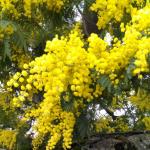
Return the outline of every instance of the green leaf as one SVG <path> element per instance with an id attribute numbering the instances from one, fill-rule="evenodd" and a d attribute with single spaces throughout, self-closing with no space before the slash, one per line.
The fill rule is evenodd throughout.
<path id="1" fill-rule="evenodd" d="M 150 52 L 147 57 L 147 60 L 149 67 L 150 70 Z"/>
<path id="2" fill-rule="evenodd" d="M 13 25 L 13 22 L 8 20 L 1 20 L 0 23 L 0 27 L 5 28 L 9 25 Z"/>
<path id="3" fill-rule="evenodd" d="M 76 124 L 77 130 L 77 134 L 79 135 L 75 135 L 78 137 L 82 139 L 89 136 L 90 134 L 90 120 L 88 120 L 85 113 L 82 113 L 78 119 L 77 120 Z"/>
<path id="4" fill-rule="evenodd" d="M 7 20 L 2 20 L 0 21 L 0 25 L 2 28 L 6 28 L 9 24 L 10 25 L 13 27 L 14 32 L 13 39 L 14 41 L 17 45 L 18 46 L 24 49 L 25 50 L 27 50 L 27 38 L 28 38 L 27 34 L 23 31 L 21 26 L 17 23 L 13 21 Z"/>
<path id="5" fill-rule="evenodd" d="M 3 59 L 4 61 L 6 57 L 12 58 L 11 57 L 11 50 L 10 46 L 9 41 L 10 40 L 6 39 L 4 41 L 4 55 Z"/>
<path id="6" fill-rule="evenodd" d="M 104 75 L 102 75 L 97 81 L 97 83 L 101 84 L 101 85 L 105 90 L 106 86 L 110 91 L 111 87 L 111 82 L 108 76 Z"/>
<path id="7" fill-rule="evenodd" d="M 74 99 L 72 93 L 71 95 L 71 91 L 70 93 L 62 93 L 61 98 L 61 105 L 63 109 L 63 110 L 68 111 L 73 111 L 74 109 Z M 68 101 L 65 100 L 65 96 L 68 95 L 69 99 Z"/>
<path id="8" fill-rule="evenodd" d="M 26 52 L 27 50 L 27 39 L 29 38 L 26 32 L 21 28 L 19 24 L 15 24 L 16 29 L 15 34 L 14 33 L 13 39 L 17 46 L 24 49 Z"/>
<path id="9" fill-rule="evenodd" d="M 132 73 L 135 68 L 134 61 L 134 59 L 132 59 L 126 70 L 126 72 L 125 77 L 126 75 L 128 79 L 131 79 L 132 77 Z"/>

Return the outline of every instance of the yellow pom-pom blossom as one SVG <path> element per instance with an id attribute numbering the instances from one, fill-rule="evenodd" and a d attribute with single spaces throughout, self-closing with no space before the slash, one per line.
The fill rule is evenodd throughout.
<path id="1" fill-rule="evenodd" d="M 44 6 L 45 7 L 49 10 L 57 12 L 59 12 L 63 6 L 65 2 L 65 0 L 54 0 L 56 1 L 52 0 L 22 0 L 24 1 L 16 0 L 1 0 L 0 3 L 0 7 L 1 11 L 0 14 L 5 13 L 9 15 L 11 15 L 16 18 L 16 19 L 22 15 L 24 15 L 29 18 L 33 15 L 32 12 L 33 10 L 38 12 L 35 13 L 38 14 L 40 9 L 40 6 Z M 21 7 L 17 7 L 19 4 Z M 22 7 L 23 9 L 19 9 Z M 38 9 L 35 9 L 36 8 Z"/>
<path id="2" fill-rule="evenodd" d="M 91 34 L 87 43 L 82 39 L 81 34 L 74 30 L 70 33 L 68 37 L 61 37 L 60 40 L 57 36 L 51 41 L 47 41 L 45 52 L 41 57 L 37 57 L 34 61 L 24 65 L 24 70 L 19 74 L 14 76 L 7 84 L 8 86 L 17 88 L 19 90 L 13 100 L 15 105 L 18 107 L 24 106 L 24 102 L 28 101 L 33 104 L 32 95 L 40 91 L 44 92 L 42 101 L 35 107 L 27 107 L 25 117 L 26 119 L 35 118 L 35 123 L 32 128 L 38 133 L 33 142 L 34 146 L 34 149 L 37 149 L 42 140 L 46 135 L 50 135 L 49 138 L 46 149 L 49 150 L 54 149 L 56 145 L 59 141 L 63 141 L 63 148 L 68 150 L 71 146 L 74 127 L 76 121 L 76 117 L 80 116 L 79 108 L 84 109 L 84 101 L 90 102 L 94 99 L 98 99 L 103 93 L 104 88 L 97 82 L 98 78 L 102 75 L 106 75 L 109 77 L 113 84 L 117 85 L 119 83 L 123 76 L 120 72 L 128 67 L 131 59 L 135 58 L 135 69 L 133 72 L 133 76 L 143 72 L 148 72 L 148 63 L 145 56 L 150 52 L 149 42 L 150 38 L 142 35 L 142 33 L 146 32 L 150 25 L 149 21 L 141 22 L 143 18 L 138 16 L 148 17 L 150 7 L 146 6 L 142 11 L 138 10 L 131 23 L 126 26 L 122 25 L 125 30 L 125 35 L 122 41 L 116 40 L 115 46 L 110 46 L 102 39 L 95 34 Z M 74 99 L 74 111 L 67 111 L 63 108 L 62 103 L 63 101 L 68 102 L 73 97 Z M 141 60 L 144 64 L 138 63 L 136 62 Z M 91 73 L 93 68 L 95 70 L 95 74 Z M 136 17 L 140 19 L 137 23 Z M 137 69 L 141 70 L 138 72 L 134 71 Z M 63 98 L 62 94 L 67 94 Z M 71 97 L 68 93 L 71 92 Z M 141 27 L 143 31 L 141 34 Z M 38 136 L 42 135 L 41 138 Z"/>
<path id="3" fill-rule="evenodd" d="M 121 28 L 126 28 L 125 35 L 122 42 L 118 40 L 117 43 L 119 44 L 115 44 L 113 48 L 108 51 L 106 47 L 106 45 L 96 34 L 92 34 L 90 38 L 89 39 L 90 44 L 89 45 L 89 52 L 94 55 L 92 58 L 97 57 L 97 53 L 101 57 L 97 59 L 96 70 L 97 70 L 102 74 L 108 74 L 110 78 L 110 79 L 114 80 L 117 76 L 113 73 L 117 70 L 124 68 L 128 65 L 131 58 L 135 58 L 135 66 L 136 66 L 133 72 L 134 76 L 142 72 L 149 72 L 148 62 L 147 61 L 147 57 L 150 52 L 150 47 L 148 43 L 150 42 L 150 38 L 147 36 L 143 36 L 144 34 L 149 35 L 148 31 L 150 26 L 150 19 L 146 19 L 150 17 L 150 5 L 147 5 L 144 9 L 140 9 L 132 18 L 131 25 L 130 24 L 125 27 L 123 26 L 125 25 L 121 25 Z M 118 83 L 118 79 L 114 82 Z"/>
<path id="4" fill-rule="evenodd" d="M 5 13 L 3 12 L 8 13 L 16 17 L 17 19 L 19 16 L 19 14 L 15 7 L 17 2 L 20 0 L 1 0 L 0 3 L 0 11 L 1 9 L 0 14 L 1 14 Z"/>
<path id="5" fill-rule="evenodd" d="M 120 22 L 125 12 L 128 13 L 134 13 L 135 11 L 135 10 L 132 5 L 132 4 L 140 7 L 140 6 L 144 4 L 144 0 L 118 0 L 120 1 L 116 0 L 96 0 L 95 3 L 93 3 L 90 9 L 98 14 L 98 20 L 97 25 L 99 29 L 105 28 L 108 23 L 113 19 L 118 22 Z"/>

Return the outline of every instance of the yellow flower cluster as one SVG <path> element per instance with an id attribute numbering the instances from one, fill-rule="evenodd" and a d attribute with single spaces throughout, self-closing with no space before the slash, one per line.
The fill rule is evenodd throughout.
<path id="1" fill-rule="evenodd" d="M 39 109 L 34 109 L 29 113 L 26 114 L 26 117 L 35 117 L 36 120 L 35 128 L 39 134 L 45 135 L 46 133 L 50 133 L 51 137 L 47 145 L 47 149 L 53 149 L 59 140 L 63 137 L 63 148 L 70 148 L 72 137 L 73 128 L 75 123 L 75 115 L 79 116 L 78 107 L 81 107 L 81 105 L 76 105 L 75 103 L 76 113 L 74 114 L 71 112 L 66 112 L 62 109 L 60 96 L 62 92 L 66 91 L 70 87 L 75 97 L 83 97 L 89 101 L 93 99 L 93 97 L 97 97 L 102 94 L 102 88 L 97 84 L 95 90 L 90 87 L 92 83 L 92 79 L 90 76 L 90 72 L 89 68 L 90 66 L 90 62 L 88 59 L 88 52 L 83 48 L 84 44 L 77 32 L 73 31 L 68 38 L 64 38 L 58 39 L 58 37 L 54 38 L 52 41 L 48 41 L 45 50 L 47 53 L 42 56 L 37 58 L 29 64 L 24 64 L 24 69 L 21 73 L 17 72 L 7 84 L 9 87 L 13 87 L 18 89 L 21 91 L 13 98 L 14 106 L 18 107 L 22 106 L 24 102 L 31 99 L 32 93 L 44 90 L 44 98 L 40 105 Z M 65 101 L 68 101 L 68 98 L 66 97 Z"/>
<path id="2" fill-rule="evenodd" d="M 4 37 L 11 36 L 14 32 L 14 30 L 12 26 L 10 25 L 8 25 L 5 27 L 0 26 L 0 42 L 3 41 Z"/>
<path id="3" fill-rule="evenodd" d="M 138 6 L 143 4 L 144 2 L 144 0 L 118 0 L 120 1 L 116 0 L 96 0 L 96 2 L 92 4 L 93 5 L 89 8 L 93 11 L 96 12 L 98 16 L 98 20 L 97 25 L 99 29 L 105 28 L 112 19 L 115 19 L 115 21 L 120 22 L 124 14 L 124 12 L 130 13 L 134 11 L 133 8 L 132 4 L 134 3 L 135 6 L 135 2 Z"/>
<path id="4" fill-rule="evenodd" d="M 130 100 L 132 104 L 136 106 L 142 111 L 143 110 L 147 110 L 148 111 L 150 107 L 149 101 L 150 99 L 150 94 L 146 92 L 146 91 L 142 89 L 138 89 L 137 95 L 133 96 L 130 97 Z"/>
<path id="5" fill-rule="evenodd" d="M 148 72 L 146 57 L 150 50 L 149 42 L 150 38 L 142 35 L 141 28 L 145 31 L 149 25 L 149 21 L 142 22 L 142 25 L 139 19 L 138 23 L 133 20 L 132 25 L 128 24 L 127 26 L 121 25 L 121 28 L 125 30 L 125 35 L 122 41 L 115 38 L 113 46 L 108 46 L 106 42 L 95 34 L 91 34 L 86 43 L 82 38 L 81 34 L 74 30 L 70 33 L 68 37 L 61 37 L 60 40 L 57 36 L 51 41 L 47 41 L 45 50 L 46 54 L 44 54 L 28 64 L 24 64 L 23 69 L 21 73 L 17 72 L 7 84 L 11 88 L 17 88 L 18 92 L 15 95 L 13 101 L 15 106 L 19 107 L 23 106 L 27 101 L 32 104 L 32 96 L 37 92 L 44 91 L 43 99 L 42 100 L 37 107 L 30 107 L 26 111 L 25 118 L 30 119 L 30 117 L 35 119 L 35 123 L 33 127 L 39 135 L 45 136 L 49 134 L 50 136 L 47 146 L 47 150 L 54 149 L 58 141 L 62 140 L 64 149 L 70 148 L 72 141 L 72 135 L 75 123 L 76 117 L 79 116 L 78 108 L 84 107 L 83 101 L 86 100 L 89 102 L 96 98 L 101 96 L 104 89 L 97 83 L 97 79 L 102 75 L 107 75 L 113 83 L 117 85 L 123 76 L 120 76 L 120 72 L 126 69 L 130 63 L 130 60 L 134 58 L 137 69 L 141 68 L 140 73 L 144 72 Z M 65 111 L 62 106 L 62 93 L 66 92 L 71 92 L 71 95 L 64 96 L 64 101 L 67 102 L 73 97 L 75 102 L 74 103 L 75 111 Z M 140 10 L 135 14 L 139 15 L 149 15 L 146 10 L 150 8 L 148 6 L 143 9 L 142 13 L 138 13 L 142 11 Z M 137 61 L 142 61 L 144 64 L 139 63 L 137 66 Z M 134 75 L 140 74 L 134 70 L 134 71 Z M 36 150 L 38 145 L 38 144 L 34 142 Z M 96 70 L 94 75 L 92 69 Z M 107 125 L 107 121 L 103 126 Z M 40 140 L 37 140 L 40 144 Z M 127 128 L 122 129 L 126 130 Z"/>
<path id="6" fill-rule="evenodd" d="M 120 131 L 125 132 L 129 131 L 129 128 L 128 123 L 123 120 L 123 118 L 118 118 L 113 122 L 112 123 L 114 126 L 114 130 L 116 131 Z"/>
<path id="7" fill-rule="evenodd" d="M 142 72 L 149 72 L 149 67 L 147 61 L 147 57 L 150 52 L 150 47 L 149 42 L 150 44 L 150 39 L 148 39 L 142 38 L 139 44 L 139 51 L 136 52 L 135 57 L 136 59 L 134 63 L 136 65 L 136 69 L 132 72 L 135 74 L 140 74 Z"/>
<path id="8" fill-rule="evenodd" d="M 4 13 L 9 14 L 13 16 L 15 16 L 15 18 L 18 18 L 20 15 L 17 10 L 16 7 L 16 3 L 20 0 L 1 0 L 0 3 L 0 15 L 2 15 Z"/>
<path id="9" fill-rule="evenodd" d="M 63 137 L 63 145 L 64 149 L 70 147 L 72 139 L 72 133 L 75 121 L 74 115 L 72 112 L 68 113 L 62 110 L 60 102 L 60 93 L 68 89 L 68 84 L 74 82 L 72 78 L 77 70 L 76 65 L 72 64 L 79 59 L 78 53 L 74 58 L 73 63 L 71 58 L 75 53 L 76 47 L 77 45 L 82 54 L 85 50 L 79 47 L 83 45 L 79 37 L 76 37 L 76 34 L 71 34 L 67 45 L 67 39 L 61 39 L 55 38 L 52 42 L 48 42 L 45 50 L 49 53 L 41 57 L 37 58 L 28 65 L 27 64 L 23 65 L 24 69 L 21 73 L 16 73 L 11 80 L 7 83 L 10 87 L 12 86 L 21 90 L 17 97 L 13 99 L 15 105 L 18 107 L 23 104 L 26 99 L 30 97 L 30 93 L 35 89 L 37 90 L 41 90 L 44 88 L 45 93 L 43 102 L 41 103 L 39 108 L 31 112 L 29 117 L 33 116 L 38 118 L 36 118 L 37 123 L 36 123 L 35 127 L 38 132 L 42 134 L 50 133 L 51 137 L 47 145 L 47 149 L 53 149 L 59 140 Z M 84 82 L 77 78 L 75 84 L 79 83 L 80 85 L 83 84 L 80 88 L 84 87 Z M 70 55 L 72 56 L 67 55 L 67 49 L 70 49 Z M 77 41 L 75 42 L 73 41 L 73 37 Z M 80 68 L 81 63 L 77 64 Z M 81 44 L 78 46 L 78 42 Z M 82 68 L 87 66 L 81 66 Z M 68 76 L 72 74 L 72 76 Z"/>
<path id="10" fill-rule="evenodd" d="M 100 117 L 96 123 L 95 122 L 96 128 L 96 132 L 101 133 L 99 132 L 104 132 L 111 133 L 116 131 L 120 131 L 125 132 L 129 131 L 129 129 L 128 124 L 124 122 L 122 118 L 119 118 L 115 120 L 113 120 L 109 117 Z"/>
<path id="11" fill-rule="evenodd" d="M 0 130 L 0 145 L 1 147 L 14 150 L 14 149 L 16 142 L 16 135 L 17 135 L 15 131 L 5 130 Z"/>
<path id="12" fill-rule="evenodd" d="M 96 63 L 96 70 L 100 72 L 102 74 L 108 74 L 111 80 L 114 80 L 114 83 L 118 84 L 117 76 L 114 72 L 121 69 L 126 68 L 126 67 L 129 63 L 131 59 L 131 58 L 135 58 L 135 66 L 136 66 L 133 72 L 133 76 L 139 74 L 143 72 L 149 72 L 148 62 L 147 61 L 147 57 L 150 52 L 150 47 L 148 43 L 150 42 L 149 33 L 150 22 L 149 21 L 150 19 L 146 20 L 146 16 L 149 17 L 150 15 L 150 5 L 147 5 L 144 9 L 140 9 L 133 17 L 132 21 L 132 25 L 128 25 L 124 26 L 124 24 L 121 24 L 121 30 L 126 33 L 125 34 L 125 35 L 122 42 L 115 38 L 114 41 L 115 43 L 112 48 L 108 50 L 107 46 L 96 34 L 92 34 L 90 38 L 89 39 L 90 44 L 88 49 L 90 54 L 95 56 L 89 56 L 93 59 L 92 62 Z M 93 58 L 96 56 L 97 60 Z M 99 54 L 99 59 L 98 57 Z"/>
<path id="13" fill-rule="evenodd" d="M 95 122 L 96 128 L 96 132 L 99 132 L 97 133 L 101 132 L 105 132 L 110 133 L 114 132 L 114 129 L 109 126 L 110 122 L 111 122 L 111 118 L 107 117 L 101 117 L 101 119 L 100 117 L 96 123 Z"/>
<path id="14" fill-rule="evenodd" d="M 133 73 L 136 74 L 140 74 L 142 72 L 149 72 L 149 69 L 147 61 L 147 57 L 150 52 L 150 45 L 149 47 L 150 38 L 148 38 L 150 34 L 149 30 L 150 26 L 150 5 L 147 5 L 145 8 L 138 11 L 137 12 L 133 17 L 132 21 L 133 25 L 133 28 L 136 30 L 141 32 L 141 36 L 144 36 L 140 39 L 139 44 L 138 50 L 139 49 L 136 53 L 135 56 L 136 59 L 135 62 L 136 68 Z M 145 36 L 146 34 L 146 38 Z"/>
<path id="15" fill-rule="evenodd" d="M 13 16 L 17 19 L 19 17 L 24 14 L 26 16 L 30 18 L 31 18 L 32 14 L 32 10 L 36 10 L 38 14 L 41 6 L 43 6 L 47 8 L 49 10 L 56 11 L 54 12 L 59 12 L 63 6 L 65 1 L 66 0 L 54 0 L 56 1 L 52 0 L 23 0 L 23 2 L 19 0 L 1 0 L 0 3 L 0 11 L 1 9 L 0 13 L 4 13 L 9 14 Z M 23 10 L 19 9 L 21 8 L 22 6 Z M 18 7 L 19 4 L 21 7 Z"/>
<path id="16" fill-rule="evenodd" d="M 66 0 L 54 0 L 56 1 L 52 0 L 43 0 L 45 1 L 41 0 L 24 0 L 24 5 L 25 15 L 30 18 L 32 14 L 32 7 L 34 10 L 34 7 L 37 7 L 38 9 L 38 6 L 47 6 L 45 7 L 49 10 L 52 10 L 56 12 L 59 12 L 63 6 L 64 5 L 64 1 Z"/>
<path id="17" fill-rule="evenodd" d="M 144 6 L 144 9 L 140 9 L 139 11 L 135 11 L 135 12 L 132 16 L 132 23 L 135 25 L 133 25 L 135 29 L 138 29 L 140 31 L 147 32 L 145 33 L 150 34 L 149 31 L 150 24 L 149 26 L 150 22 L 150 15 L 149 17 L 150 11 L 150 4 L 147 4 L 145 8 Z"/>

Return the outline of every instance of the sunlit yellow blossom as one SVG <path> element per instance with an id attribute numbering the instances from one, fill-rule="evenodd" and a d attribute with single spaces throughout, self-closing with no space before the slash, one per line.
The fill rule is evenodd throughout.
<path id="1" fill-rule="evenodd" d="M 105 28 L 108 23 L 113 19 L 117 21 L 117 22 L 121 22 L 121 20 L 124 15 L 124 13 L 128 13 L 132 12 L 133 15 L 135 11 L 135 9 L 133 12 L 134 6 L 133 8 L 132 4 L 135 5 L 135 3 L 139 6 L 143 4 L 144 2 L 144 0 L 133 0 L 135 1 L 125 0 L 96 0 L 95 3 L 92 4 L 91 9 L 91 10 L 96 12 L 98 15 L 98 20 L 97 25 L 99 29 L 104 28 Z M 126 31 L 125 30 L 122 25 L 122 32 Z"/>

